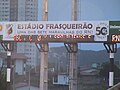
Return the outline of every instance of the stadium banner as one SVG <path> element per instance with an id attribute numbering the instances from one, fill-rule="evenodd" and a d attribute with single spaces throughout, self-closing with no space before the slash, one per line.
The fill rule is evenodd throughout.
<path id="1" fill-rule="evenodd" d="M 2 27 L 3 35 L 3 40 L 6 41 L 27 41 L 29 42 L 30 40 L 34 42 L 34 41 L 38 41 L 38 37 L 42 38 L 43 40 L 47 39 L 47 40 L 52 42 L 52 40 L 57 42 L 58 41 L 64 42 L 61 40 L 66 39 L 73 40 L 77 40 L 77 42 L 81 42 L 83 41 L 88 42 L 86 41 L 95 42 L 97 41 L 104 42 L 108 40 L 109 32 L 109 21 L 23 21 L 21 22 L 2 22 L 4 23 L 3 25 L 1 24 L 3 28 Z"/>

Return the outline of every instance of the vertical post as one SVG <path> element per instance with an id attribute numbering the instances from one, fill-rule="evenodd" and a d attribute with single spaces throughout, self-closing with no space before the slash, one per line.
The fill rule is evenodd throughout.
<path id="1" fill-rule="evenodd" d="M 12 82 L 13 85 L 12 90 L 15 90 L 15 68 L 14 59 L 12 62 L 12 73 L 11 71 L 12 75 L 12 79 L 11 77 L 13 84 Z"/>
<path id="2" fill-rule="evenodd" d="M 114 52 L 110 51 L 109 54 L 110 62 L 110 66 L 109 79 L 109 87 L 113 86 L 114 84 Z M 111 46 L 110 44 L 110 48 L 113 50 L 112 44 Z"/>
<path id="3" fill-rule="evenodd" d="M 70 54 L 70 60 L 69 73 L 69 90 L 77 90 L 77 58 L 78 44 L 76 43 L 72 44 L 65 44 L 65 46 L 67 50 Z"/>
<path id="4" fill-rule="evenodd" d="M 41 89 L 39 90 L 48 90 L 48 52 L 41 52 L 41 60 L 40 69 L 41 67 L 40 74 L 40 87 Z"/>
<path id="5" fill-rule="evenodd" d="M 78 20 L 81 20 L 82 16 L 81 15 L 81 7 L 82 3 L 81 5 L 81 0 L 78 0 L 78 1 L 77 5 L 78 3 L 77 9 L 78 13 L 77 11 L 78 15 L 78 18 L 77 16 Z"/>
<path id="6" fill-rule="evenodd" d="M 29 64 L 29 70 L 28 75 L 29 73 L 28 78 L 28 87 L 29 89 L 27 90 L 30 90 L 31 80 L 31 64 Z"/>
<path id="7" fill-rule="evenodd" d="M 7 51 L 7 80 L 6 78 L 7 84 L 7 90 L 11 90 L 11 58 L 13 47 L 13 46 L 12 42 L 1 42 L 1 44 L 5 51 Z"/>
<path id="8" fill-rule="evenodd" d="M 36 44 L 39 50 L 41 55 L 40 54 L 41 58 L 40 69 L 40 90 L 48 90 L 48 43 L 46 44 Z M 43 0 L 43 21 L 48 21 L 48 0 Z"/>
<path id="9" fill-rule="evenodd" d="M 10 68 L 11 62 L 11 51 L 7 51 L 7 90 L 11 90 L 10 84 L 11 80 L 11 66 Z M 8 47 L 9 49 L 9 45 L 10 45 L 8 42 Z"/>
<path id="10" fill-rule="evenodd" d="M 115 43 L 104 43 L 104 45 L 108 53 L 109 53 L 110 65 L 109 78 L 109 87 L 112 87 L 114 84 L 114 53 L 118 52 L 117 51 L 117 44 Z"/>
<path id="11" fill-rule="evenodd" d="M 11 43 L 7 43 L 7 90 L 11 90 L 10 81 L 11 83 L 11 50 L 10 52 L 11 47 Z"/>
<path id="12" fill-rule="evenodd" d="M 78 0 L 72 0 L 72 19 L 73 21 L 77 21 L 78 17 Z"/>
<path id="13" fill-rule="evenodd" d="M 70 50 L 67 49 L 70 54 L 70 60 L 69 73 L 69 78 L 70 76 L 69 81 L 69 90 L 77 90 L 77 57 L 76 59 L 77 55 L 78 45 L 76 44 L 70 44 L 72 45 L 68 45 L 69 49 Z M 78 17 L 78 0 L 72 0 L 72 19 L 73 21 L 77 21 Z"/>
<path id="14" fill-rule="evenodd" d="M 69 71 L 70 69 L 69 74 L 69 78 L 70 76 L 69 81 L 69 90 L 77 90 L 77 58 L 75 57 L 77 57 L 76 53 L 70 53 L 70 64 Z"/>
<path id="15" fill-rule="evenodd" d="M 43 21 L 48 21 L 48 0 L 43 0 Z"/>
<path id="16" fill-rule="evenodd" d="M 37 48 L 39 49 L 41 58 L 40 67 L 40 84 L 39 87 L 40 85 L 40 90 L 48 90 L 48 44 L 36 44 Z"/>

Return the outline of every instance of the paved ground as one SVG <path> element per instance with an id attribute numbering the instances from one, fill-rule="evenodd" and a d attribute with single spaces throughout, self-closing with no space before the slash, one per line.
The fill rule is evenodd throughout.
<path id="1" fill-rule="evenodd" d="M 68 90 L 68 86 L 53 86 L 55 87 L 48 88 L 48 90 Z M 39 88 L 31 86 L 30 89 L 28 86 L 24 86 L 24 87 L 17 88 L 16 90 L 39 90 Z"/>
<path id="2" fill-rule="evenodd" d="M 15 89 L 17 90 L 38 90 L 40 89 L 36 87 L 32 87 L 32 85 L 30 88 L 27 86 L 19 88 Z"/>

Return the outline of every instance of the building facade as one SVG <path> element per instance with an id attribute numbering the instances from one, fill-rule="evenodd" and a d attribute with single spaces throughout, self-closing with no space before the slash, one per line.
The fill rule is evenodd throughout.
<path id="1" fill-rule="evenodd" d="M 0 0 L 0 21 L 9 21 L 10 19 L 10 0 Z"/>
<path id="2" fill-rule="evenodd" d="M 0 0 L 0 19 L 1 23 L 3 21 L 37 21 L 38 19 L 38 0 Z M 32 67 L 36 67 L 36 66 L 38 63 L 38 51 L 34 43 L 24 42 L 26 43 L 14 43 L 14 51 L 18 53 L 23 53 L 28 57 L 29 57 L 28 61 L 30 61 L 26 63 L 31 64 Z M 0 50 L 2 50 L 1 48 Z"/>

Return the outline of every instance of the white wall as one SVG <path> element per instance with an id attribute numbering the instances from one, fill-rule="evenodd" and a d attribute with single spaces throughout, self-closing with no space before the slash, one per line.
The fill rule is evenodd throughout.
<path id="1" fill-rule="evenodd" d="M 16 67 L 15 65 L 15 73 L 16 71 L 19 75 L 23 75 L 24 73 L 24 64 L 23 60 L 16 60 L 15 63 Z"/>
<path id="2" fill-rule="evenodd" d="M 58 82 L 53 82 L 53 84 L 59 84 L 64 85 L 68 85 L 68 76 L 66 75 L 58 75 Z M 53 81 L 54 81 L 54 80 L 53 79 Z"/>
<path id="3" fill-rule="evenodd" d="M 9 21 L 10 15 L 9 11 L 10 13 L 10 0 L 5 1 L 1 0 L 0 1 L 0 21 Z"/>

